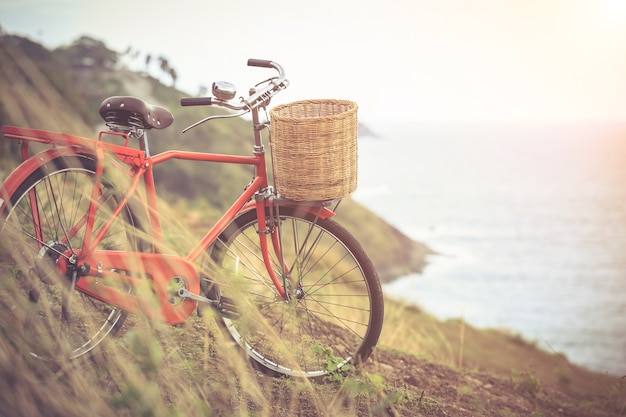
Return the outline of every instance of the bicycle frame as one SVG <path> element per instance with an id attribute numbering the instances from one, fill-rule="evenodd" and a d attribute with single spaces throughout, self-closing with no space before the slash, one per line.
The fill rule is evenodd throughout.
<path id="1" fill-rule="evenodd" d="M 12 173 L 2 187 L 0 208 L 7 204 L 6 197 L 33 172 L 44 164 L 62 156 L 88 155 L 96 160 L 96 178 L 87 215 L 70 228 L 70 234 L 75 233 L 84 226 L 86 231 L 82 246 L 74 255 L 78 254 L 78 258 L 58 268 L 66 274 L 70 268 L 75 268 L 80 279 L 74 279 L 76 289 L 98 299 L 132 312 L 141 311 L 149 316 L 161 317 L 170 324 L 179 324 L 193 312 L 197 301 L 203 298 L 200 294 L 200 280 L 196 269 L 193 265 L 220 235 L 239 213 L 256 210 L 259 228 L 258 233 L 266 269 L 281 297 L 288 298 L 283 285 L 271 265 L 267 235 L 271 235 L 272 250 L 282 259 L 279 238 L 272 230 L 268 230 L 266 219 L 266 208 L 273 206 L 295 206 L 323 219 L 335 214 L 325 204 L 292 202 L 277 198 L 268 183 L 265 155 L 259 128 L 255 129 L 255 144 L 253 156 L 244 156 L 171 150 L 152 156 L 147 151 L 147 138 L 145 134 L 139 140 L 139 150 L 128 146 L 132 138 L 128 134 L 103 130 L 96 140 L 71 135 L 4 125 L 1 130 L 5 137 L 20 140 L 23 163 Z M 160 218 L 157 208 L 157 196 L 153 173 L 154 166 L 173 159 L 254 166 L 254 178 L 231 206 L 190 252 L 184 257 L 154 253 L 139 253 L 104 251 L 96 249 L 116 218 L 128 204 L 131 198 L 136 197 L 141 201 L 148 216 L 151 237 L 160 247 L 163 242 Z M 130 181 L 130 185 L 110 217 L 93 237 L 94 223 L 99 204 L 98 197 L 101 187 L 106 155 L 113 155 L 115 165 L 125 171 Z M 144 294 L 134 294 L 101 284 L 100 278 L 107 277 L 127 282 L 135 288 L 138 278 L 114 270 L 131 271 L 139 261 L 141 271 L 139 275 L 151 277 L 154 286 L 153 291 L 159 301 L 160 311 L 156 311 Z M 192 295 L 175 307 L 167 298 L 167 286 L 174 277 L 185 277 L 186 286 Z M 29 142 L 48 144 L 53 147 L 30 157 Z M 105 142 L 103 137 L 108 135 L 119 136 L 126 142 L 123 146 Z M 256 108 L 253 112 L 253 122 L 259 127 Z M 144 185 L 144 197 L 138 190 L 142 178 Z M 45 244 L 41 236 L 36 236 L 41 249 Z M 37 222 L 36 205 L 32 205 L 34 218 Z"/>
<path id="2" fill-rule="evenodd" d="M 261 135 L 270 125 L 269 115 L 279 122 L 282 106 L 267 114 L 272 97 L 290 86 L 282 65 L 271 60 L 249 59 L 246 66 L 271 70 L 271 76 L 253 85 L 240 98 L 234 85 L 225 81 L 213 82 L 210 96 L 180 98 L 180 105 L 222 108 L 194 119 L 181 133 L 213 120 L 251 115 L 251 154 L 238 150 L 232 154 L 171 150 L 151 155 L 147 132 L 169 128 L 175 117 L 169 109 L 126 94 L 104 98 L 97 110 L 107 128 L 90 138 L 13 126 L 2 126 L 0 136 L 16 141 L 22 162 L 0 185 L 0 224 L 2 272 L 5 283 L 0 291 L 0 303 L 16 337 L 14 345 L 29 357 L 54 361 L 89 357 L 124 325 L 128 312 L 176 326 L 197 313 L 193 328 L 203 328 L 213 317 L 257 369 L 271 376 L 288 376 L 321 380 L 365 361 L 372 353 L 383 328 L 384 298 L 375 266 L 355 236 L 332 217 L 340 201 L 356 184 L 336 166 L 349 158 L 352 165 L 354 146 L 345 152 L 323 147 L 324 137 L 314 130 L 289 129 L 277 139 L 293 140 L 294 151 L 284 161 L 301 163 L 299 172 L 267 173 L 267 156 Z M 250 175 L 240 180 L 243 187 L 231 201 L 219 201 L 225 209 L 217 221 L 212 214 L 206 230 L 180 234 L 178 220 L 159 215 L 157 196 L 158 165 L 170 161 L 228 164 Z M 323 130 L 338 129 L 329 139 L 356 139 L 356 105 L 344 106 L 344 100 L 305 100 L 291 106 L 294 128 L 304 119 L 319 118 Z M 279 192 L 300 191 L 303 199 L 328 199 L 324 201 L 297 201 L 284 199 Z M 350 179 L 350 189 L 334 190 L 340 179 Z M 282 186 L 280 180 L 298 176 L 295 187 Z M 349 116 L 350 123 L 330 123 L 336 117 Z M 318 181 L 318 173 L 340 174 Z M 275 163 L 284 159 L 276 152 Z M 316 168 L 308 175 L 305 167 Z"/>

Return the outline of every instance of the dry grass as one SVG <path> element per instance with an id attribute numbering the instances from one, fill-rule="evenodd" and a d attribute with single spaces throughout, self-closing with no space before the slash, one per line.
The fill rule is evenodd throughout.
<path id="1" fill-rule="evenodd" d="M 0 342 L 2 349 L 0 372 L 6 385 L 0 394 L 0 403 L 10 415 L 121 415 L 136 416 L 241 415 L 274 416 L 277 409 L 299 414 L 318 415 L 328 410 L 325 388 L 319 394 L 308 381 L 290 382 L 264 377 L 252 368 L 239 347 L 217 323 L 213 310 L 206 308 L 201 316 L 193 316 L 182 325 L 173 327 L 136 315 L 131 316 L 123 326 L 117 338 L 95 349 L 92 357 L 69 361 L 59 330 L 59 307 L 46 308 L 49 299 L 58 305 L 65 285 L 51 276 L 43 287 L 55 289 L 54 294 L 40 294 L 38 303 L 31 303 L 28 273 L 12 266 L 18 264 L 30 265 L 29 258 L 21 261 L 20 253 L 28 253 L 29 245 L 17 245 L 16 236 L 12 236 L 12 242 L 2 244 L 0 280 L 3 284 L 0 299 Z M 166 214 L 164 222 L 166 237 L 162 250 L 166 252 L 183 252 L 197 238 L 177 220 L 182 217 Z M 71 323 L 74 329 L 94 329 L 101 325 L 103 318 L 94 312 L 83 314 L 74 308 L 83 306 L 73 294 L 71 301 Z M 269 342 L 279 346 L 280 339 L 268 328 L 258 330 L 267 336 Z M 29 352 L 45 348 L 46 360 L 34 358 Z M 263 321 L 256 318 L 254 326 L 263 325 Z"/>
<path id="2" fill-rule="evenodd" d="M 318 390 L 308 381 L 292 381 L 265 377 L 250 367 L 242 352 L 234 342 L 223 333 L 210 313 L 200 317 L 194 317 L 181 326 L 171 327 L 135 316 L 125 325 L 118 337 L 96 352 L 90 359 L 67 361 L 60 355 L 52 357 L 50 361 L 42 361 L 28 356 L 26 347 L 15 337 L 10 338 L 4 330 L 0 339 L 0 373 L 4 385 L 0 389 L 0 402 L 6 415 L 75 416 L 98 415 L 133 416 L 193 416 L 197 415 L 260 416 L 275 416 L 278 409 L 289 415 L 322 415 L 337 407 L 329 408 L 328 395 L 333 396 L 325 385 Z M 345 415 L 353 415 L 354 410 L 347 406 Z M 340 396 L 333 401 L 344 403 Z M 7 318 L 3 311 L 3 322 Z"/>
<path id="3" fill-rule="evenodd" d="M 385 322 L 378 349 L 361 371 L 335 375 L 333 382 L 317 383 L 305 380 L 270 378 L 253 369 L 238 346 L 218 323 L 212 309 L 205 310 L 201 317 L 194 315 L 182 325 L 173 327 L 135 315 L 129 317 L 118 335 L 96 351 L 92 358 L 67 361 L 59 350 L 48 362 L 31 357 L 18 329 L 24 327 L 12 309 L 0 308 L 0 403 L 3 414 L 14 416 L 199 416 L 260 416 L 293 415 L 307 416 L 442 415 L 552 415 L 560 409 L 570 416 L 626 416 L 626 388 L 615 378 L 590 373 L 568 363 L 563 357 L 546 353 L 515 335 L 494 331 L 478 331 L 460 321 L 439 322 L 418 308 L 387 300 Z M 174 209 L 165 220 L 166 243 L 172 251 L 183 250 L 198 237 L 178 220 L 192 221 L 193 216 L 182 216 Z M 2 265 L 0 281 L 12 280 L 13 271 Z M 4 244 L 2 253 L 5 257 L 12 248 Z"/>
<path id="4" fill-rule="evenodd" d="M 456 359 L 453 345 L 440 330 L 432 340 L 427 333 L 410 332 L 415 325 L 427 324 L 426 328 L 436 331 L 437 323 L 413 308 L 407 309 L 396 302 L 388 302 L 390 314 L 380 347 L 361 373 L 348 375 L 336 381 L 321 384 L 300 380 L 269 378 L 252 369 L 238 347 L 219 327 L 211 314 L 192 318 L 181 326 L 171 327 L 134 316 L 127 321 L 119 335 L 88 360 L 67 361 L 59 357 L 45 363 L 25 355 L 19 340 L 8 336 L 3 324 L 0 341 L 0 402 L 4 415 L 17 416 L 212 416 L 259 416 L 298 415 L 302 416 L 447 415 L 550 415 L 560 408 L 566 416 L 625 416 L 626 389 L 613 378 L 611 383 L 597 376 L 597 394 L 588 391 L 585 396 L 567 396 L 540 378 L 533 370 L 508 371 L 509 376 L 500 379 L 493 373 L 453 370 L 453 366 L 436 365 L 439 361 L 450 362 Z M 405 324 L 397 323 L 390 329 L 395 316 L 405 318 Z M 529 357 L 527 353 L 516 358 L 523 361 Z M 2 322 L 6 323 L 7 316 L 2 312 Z"/>

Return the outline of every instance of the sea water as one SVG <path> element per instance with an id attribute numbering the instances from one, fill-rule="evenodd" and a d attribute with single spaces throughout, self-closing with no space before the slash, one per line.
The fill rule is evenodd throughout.
<path id="1" fill-rule="evenodd" d="M 405 276 L 383 286 L 386 294 L 417 304 L 441 319 L 462 317 L 469 323 L 482 328 L 505 328 L 537 343 L 546 350 L 563 353 L 573 362 L 594 370 L 621 376 L 626 374 L 626 125 L 603 123 L 532 124 L 524 123 L 495 124 L 385 124 L 375 127 L 378 137 L 362 138 L 359 143 L 359 187 L 353 196 L 409 236 L 430 246 L 439 255 L 428 257 L 429 264 L 422 274 Z"/>

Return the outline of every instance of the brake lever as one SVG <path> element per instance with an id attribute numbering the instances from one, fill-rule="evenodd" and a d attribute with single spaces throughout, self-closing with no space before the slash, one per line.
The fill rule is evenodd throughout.
<path id="1" fill-rule="evenodd" d="M 249 112 L 250 111 L 246 109 L 238 113 L 219 115 L 215 115 L 209 116 L 183 129 L 182 133 L 184 133 L 189 130 L 211 120 L 220 119 L 224 119 L 238 117 L 242 116 Z"/>

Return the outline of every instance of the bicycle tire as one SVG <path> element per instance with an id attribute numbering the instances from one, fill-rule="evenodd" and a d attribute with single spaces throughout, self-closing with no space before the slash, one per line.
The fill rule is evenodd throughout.
<path id="1" fill-rule="evenodd" d="M 90 201 L 95 177 L 96 160 L 87 155 L 57 157 L 34 170 L 13 192 L 0 216 L 0 245 L 4 248 L 0 253 L 0 309 L 4 317 L 3 330 L 18 350 L 40 359 L 53 359 L 63 357 L 72 359 L 91 354 L 107 337 L 116 334 L 126 318 L 126 312 L 78 292 L 71 287 L 71 278 L 59 273 L 55 264 L 61 252 L 81 247 L 84 236 L 84 226 L 76 231 L 71 231 L 72 226 L 85 214 Z M 114 250 L 139 250 L 141 239 L 136 237 L 136 231 L 144 227 L 129 204 L 120 214 L 98 248 Z M 110 211 L 123 196 L 103 175 L 100 195 L 102 200 L 96 216 L 94 234 L 103 223 Z"/>
<path id="2" fill-rule="evenodd" d="M 332 219 L 318 219 L 314 216 L 296 209 L 280 207 L 281 242 L 284 259 L 292 278 L 291 301 L 282 299 L 270 279 L 262 259 L 258 236 L 258 220 L 254 210 L 241 215 L 230 224 L 210 250 L 211 259 L 218 265 L 221 275 L 218 285 L 207 291 L 207 296 L 219 299 L 220 321 L 230 335 L 245 351 L 255 367 L 272 376 L 287 376 L 323 379 L 334 373 L 349 370 L 348 364 L 358 365 L 368 358 L 376 345 L 382 328 L 384 309 L 382 289 L 374 266 L 356 239 L 344 228 Z M 276 254 L 270 249 L 274 269 L 280 278 L 283 270 Z"/>

